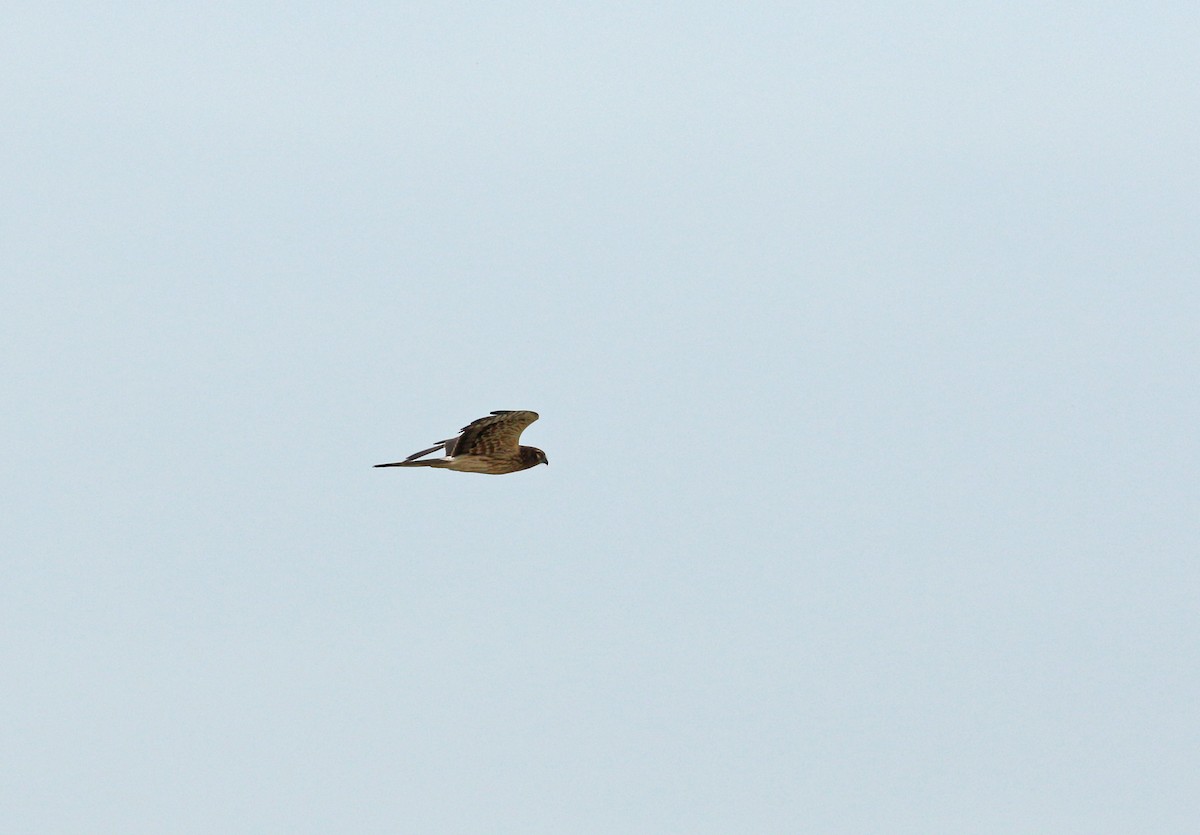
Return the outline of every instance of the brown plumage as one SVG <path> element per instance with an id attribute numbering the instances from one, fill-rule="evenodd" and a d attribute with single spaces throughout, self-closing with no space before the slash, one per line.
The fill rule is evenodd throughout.
<path id="1" fill-rule="evenodd" d="M 539 464 L 549 464 L 544 452 L 538 448 L 519 445 L 518 441 L 524 429 L 539 418 L 538 413 L 531 411 L 493 411 L 490 416 L 477 419 L 462 429 L 457 437 L 441 441 L 434 446 L 412 455 L 400 462 L 374 465 L 378 467 L 427 467 L 444 468 L 458 471 L 491 474 L 505 474 L 530 468 Z M 423 456 L 442 450 L 443 457 L 420 460 Z"/>

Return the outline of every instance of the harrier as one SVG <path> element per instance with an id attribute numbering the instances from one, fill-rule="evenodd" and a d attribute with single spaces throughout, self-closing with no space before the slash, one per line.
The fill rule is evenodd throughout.
<path id="1" fill-rule="evenodd" d="M 519 445 L 518 441 L 524 429 L 539 418 L 538 413 L 531 411 L 493 411 L 490 416 L 477 419 L 462 429 L 457 437 L 437 442 L 435 446 L 409 456 L 405 461 L 374 465 L 378 467 L 431 467 L 486 474 L 506 474 L 530 468 L 540 464 L 548 464 L 548 459 L 542 449 Z M 419 460 L 423 456 L 442 450 L 444 457 Z"/>

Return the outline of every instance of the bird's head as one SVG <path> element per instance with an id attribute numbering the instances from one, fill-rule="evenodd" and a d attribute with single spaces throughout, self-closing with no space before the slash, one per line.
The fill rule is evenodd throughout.
<path id="1" fill-rule="evenodd" d="M 530 462 L 529 466 L 535 466 L 539 464 L 544 464 L 548 465 L 548 459 L 544 451 L 538 448 L 532 447 L 522 447 L 523 457 Z"/>

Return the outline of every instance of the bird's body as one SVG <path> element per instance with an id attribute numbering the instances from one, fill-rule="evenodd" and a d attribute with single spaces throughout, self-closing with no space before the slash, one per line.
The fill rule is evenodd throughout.
<path id="1" fill-rule="evenodd" d="M 530 411 L 493 411 L 491 415 L 474 421 L 463 428 L 455 438 L 440 441 L 434 446 L 412 455 L 400 462 L 374 465 L 378 467 L 430 467 L 488 474 L 506 474 L 530 468 L 548 461 L 544 452 L 534 447 L 519 445 L 518 441 L 523 430 L 538 418 L 538 413 Z M 422 457 L 441 450 L 444 457 L 426 459 Z"/>

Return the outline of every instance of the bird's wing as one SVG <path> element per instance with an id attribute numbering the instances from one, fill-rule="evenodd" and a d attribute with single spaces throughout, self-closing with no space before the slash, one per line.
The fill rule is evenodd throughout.
<path id="1" fill-rule="evenodd" d="M 448 444 L 453 442 L 449 440 L 439 442 L 435 446 L 413 454 L 409 456 L 405 459 L 406 462 L 414 460 L 426 455 L 446 448 L 447 443 Z"/>
<path id="2" fill-rule="evenodd" d="M 520 436 L 524 429 L 539 418 L 537 412 L 520 410 L 521 411 L 493 411 L 490 416 L 478 419 L 462 429 L 460 435 L 451 441 L 445 442 L 447 455 L 511 453 L 515 454 L 518 448 Z"/>

